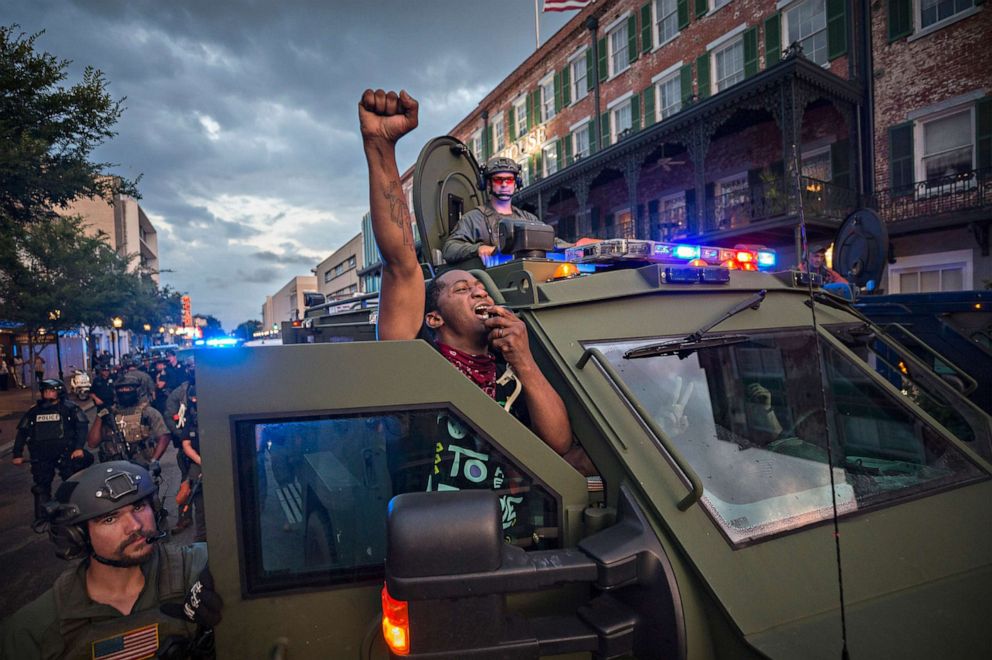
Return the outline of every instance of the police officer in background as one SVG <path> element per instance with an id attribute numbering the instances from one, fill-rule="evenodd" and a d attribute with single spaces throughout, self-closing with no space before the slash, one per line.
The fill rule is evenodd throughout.
<path id="1" fill-rule="evenodd" d="M 196 423 L 195 400 L 195 372 L 192 367 L 187 370 L 189 379 L 170 393 L 166 402 L 163 416 L 165 423 L 171 434 L 173 446 L 177 449 L 176 455 L 181 477 L 181 481 L 186 482 L 192 461 L 183 450 L 183 439 L 189 436 L 189 426 L 195 427 Z M 183 505 L 179 510 L 179 516 L 175 528 L 181 530 L 189 526 L 192 522 L 192 507 Z"/>
<path id="2" fill-rule="evenodd" d="M 47 509 L 50 524 L 49 535 L 61 560 L 83 559 L 58 577 L 53 587 L 5 621 L 0 632 L 0 657 L 22 660 L 104 658 L 210 658 L 214 656 L 211 630 L 221 619 L 222 600 L 214 591 L 204 543 L 182 547 L 161 542 L 167 535 L 157 529 L 154 479 L 144 468 L 123 460 L 95 465 L 74 475 L 61 485 Z"/>
<path id="3" fill-rule="evenodd" d="M 35 524 L 36 530 L 44 519 L 44 506 L 51 498 L 51 491 L 56 471 L 63 482 L 75 472 L 93 463 L 93 457 L 83 449 L 89 424 L 86 416 L 80 407 L 65 397 L 65 386 L 59 379 L 45 379 L 40 382 L 41 397 L 35 406 L 29 409 L 19 422 L 12 454 L 12 463 L 19 466 L 24 463 L 23 452 L 26 445 L 29 450 L 32 475 L 34 482 L 31 490 L 34 496 Z"/>
<path id="4" fill-rule="evenodd" d="M 111 370 L 109 363 L 100 363 L 98 369 L 96 378 L 94 378 L 91 388 L 91 397 L 95 404 L 98 411 L 109 408 L 114 402 L 114 387 L 115 377 Z"/>
<path id="5" fill-rule="evenodd" d="M 483 259 L 496 251 L 497 228 L 501 219 L 507 218 L 545 226 L 535 215 L 512 205 L 511 200 L 521 185 L 521 169 L 518 163 L 510 158 L 495 156 L 488 160 L 481 169 L 483 187 L 488 193 L 489 202 L 467 212 L 461 217 L 442 247 L 442 256 L 450 267 L 461 269 L 480 269 L 484 267 Z M 571 243 L 556 239 L 555 248 L 572 247 Z"/>
<path id="6" fill-rule="evenodd" d="M 169 433 L 161 414 L 140 397 L 142 382 L 132 373 L 127 373 L 114 384 L 116 403 L 110 408 L 99 412 L 86 438 L 87 445 L 92 449 L 100 448 L 100 461 L 128 459 L 147 467 L 159 460 L 169 446 Z"/>

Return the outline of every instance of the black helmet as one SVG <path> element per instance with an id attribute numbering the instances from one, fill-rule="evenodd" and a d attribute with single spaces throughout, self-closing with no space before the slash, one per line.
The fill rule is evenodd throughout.
<path id="1" fill-rule="evenodd" d="M 86 525 L 86 521 L 108 514 L 122 507 L 139 502 L 155 494 L 158 488 L 148 471 L 141 466 L 127 461 L 112 461 L 94 465 L 78 472 L 61 484 L 49 506 L 51 524 L 49 530 L 51 540 L 55 543 L 57 556 L 69 560 L 85 556 L 91 552 Z"/>
<path id="2" fill-rule="evenodd" d="M 122 406 L 128 408 L 137 404 L 140 397 L 140 391 L 142 384 L 141 378 L 133 373 L 128 372 L 114 382 L 114 389 L 117 402 Z"/>
<path id="3" fill-rule="evenodd" d="M 41 381 L 39 391 L 42 392 L 46 390 L 55 390 L 60 398 L 65 396 L 66 389 L 64 383 L 58 379 L 45 379 Z"/>

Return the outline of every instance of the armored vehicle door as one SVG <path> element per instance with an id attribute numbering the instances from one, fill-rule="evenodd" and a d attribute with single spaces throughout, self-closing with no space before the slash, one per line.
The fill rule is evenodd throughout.
<path id="1" fill-rule="evenodd" d="M 204 352 L 198 365 L 205 503 L 209 518 L 208 543 L 217 589 L 225 601 L 224 622 L 216 629 L 219 658 L 265 657 L 282 643 L 293 659 L 385 657 L 380 618 L 387 505 L 392 497 L 405 492 L 478 489 L 496 492 L 502 537 L 525 552 L 574 545 L 587 495 L 587 481 L 520 423 L 422 341 L 279 346 Z M 551 598 L 554 594 L 542 593 L 531 598 Z"/>
<path id="2" fill-rule="evenodd" d="M 443 136 L 432 140 L 422 149 L 415 167 L 413 182 L 413 203 L 424 261 L 434 270 L 444 263 L 441 254 L 444 243 L 463 214 L 485 203 L 484 193 L 481 189 L 479 166 L 470 150 L 455 137 Z"/>

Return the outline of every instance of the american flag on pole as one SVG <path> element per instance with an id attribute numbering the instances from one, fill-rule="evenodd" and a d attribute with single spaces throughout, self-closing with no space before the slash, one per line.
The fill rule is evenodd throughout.
<path id="1" fill-rule="evenodd" d="M 92 647 L 92 659 L 97 660 L 139 660 L 155 657 L 159 645 L 158 624 L 152 624 L 133 630 L 129 631 L 117 636 L 93 642 Z"/>
<path id="2" fill-rule="evenodd" d="M 580 10 L 590 4 L 590 0 L 544 0 L 543 9 L 544 12 L 558 12 Z"/>

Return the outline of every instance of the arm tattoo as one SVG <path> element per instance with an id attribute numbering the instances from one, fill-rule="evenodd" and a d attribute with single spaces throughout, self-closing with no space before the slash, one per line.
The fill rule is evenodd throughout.
<path id="1" fill-rule="evenodd" d="M 407 246 L 413 246 L 413 241 L 412 230 L 410 226 L 409 216 L 401 190 L 397 192 L 395 189 L 399 187 L 398 181 L 384 190 L 383 195 L 389 206 L 389 220 L 400 229 L 403 237 L 403 244 Z"/>

